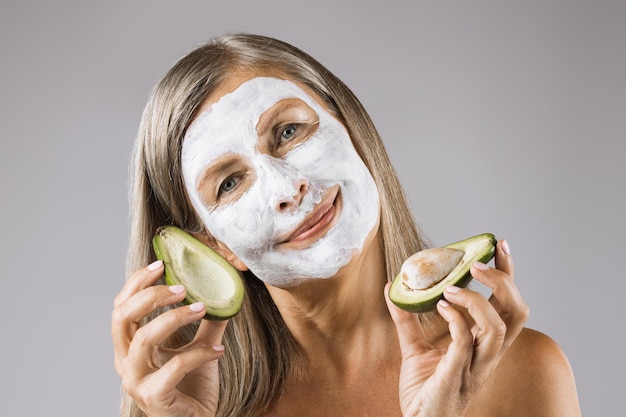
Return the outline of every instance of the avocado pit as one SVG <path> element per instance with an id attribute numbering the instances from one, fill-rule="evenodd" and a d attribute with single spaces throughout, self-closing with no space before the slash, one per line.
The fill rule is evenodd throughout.
<path id="1" fill-rule="evenodd" d="M 416 253 L 407 259 L 404 263 L 401 269 L 403 284 L 411 290 L 422 290 L 430 288 L 439 282 L 449 274 L 461 261 L 465 253 L 463 250 L 443 247 L 427 249 Z"/>
<path id="2" fill-rule="evenodd" d="M 407 311 L 419 313 L 435 310 L 437 302 L 441 299 L 446 288 L 450 286 L 466 287 L 472 279 L 470 271 L 471 265 L 477 261 L 485 263 L 493 258 L 497 241 L 494 235 L 490 233 L 485 233 L 438 248 L 428 249 L 418 252 L 407 259 L 404 263 L 400 271 L 392 281 L 388 294 L 391 301 L 397 306 Z"/>

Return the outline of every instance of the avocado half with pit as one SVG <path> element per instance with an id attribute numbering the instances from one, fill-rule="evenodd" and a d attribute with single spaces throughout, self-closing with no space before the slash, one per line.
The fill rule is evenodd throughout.
<path id="1" fill-rule="evenodd" d="M 157 231 L 153 239 L 153 246 L 156 256 L 164 262 L 165 272 L 165 280 L 168 285 L 183 285 L 186 289 L 185 303 L 190 304 L 197 302 L 203 302 L 207 308 L 205 318 L 212 320 L 225 320 L 237 314 L 241 308 L 244 295 L 244 287 L 240 273 L 220 255 L 209 247 L 181 229 L 174 226 L 162 226 Z"/>
<path id="2" fill-rule="evenodd" d="M 452 285 L 463 287 L 467 286 L 471 280 L 470 267 L 476 261 L 485 263 L 493 258 L 497 241 L 494 235 L 490 233 L 485 233 L 438 248 L 427 249 L 416 253 L 407 259 L 402 266 L 401 271 L 393 280 L 389 290 L 389 298 L 397 306 L 407 311 L 420 313 L 434 310 L 438 301 L 442 298 L 445 288 Z"/>

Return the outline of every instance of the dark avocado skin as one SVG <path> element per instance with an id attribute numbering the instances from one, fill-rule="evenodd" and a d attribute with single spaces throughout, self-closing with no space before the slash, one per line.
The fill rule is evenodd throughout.
<path id="1" fill-rule="evenodd" d="M 435 310 L 438 301 L 443 298 L 443 293 L 446 287 L 450 285 L 455 285 L 459 287 L 465 287 L 471 282 L 472 277 L 468 267 L 466 272 L 462 274 L 457 278 L 444 285 L 436 292 L 425 298 L 417 298 L 409 302 L 396 299 L 390 290 L 390 300 L 397 306 L 406 311 L 417 313 L 422 313 Z M 469 241 L 476 239 L 484 239 L 487 252 L 477 258 L 472 259 L 470 262 L 477 262 L 487 263 L 494 257 L 497 240 L 493 234 L 489 233 L 484 233 L 467 239 L 449 244 L 443 247 L 455 248 L 464 246 Z M 449 279 L 446 276 L 442 281 Z"/>

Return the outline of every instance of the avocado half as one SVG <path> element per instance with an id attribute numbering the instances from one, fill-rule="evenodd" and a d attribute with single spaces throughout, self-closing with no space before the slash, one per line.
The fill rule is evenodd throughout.
<path id="1" fill-rule="evenodd" d="M 394 278 L 389 290 L 389 298 L 397 306 L 407 311 L 420 313 L 434 310 L 438 301 L 442 298 L 445 288 L 452 285 L 463 287 L 467 286 L 472 279 L 470 272 L 471 265 L 476 261 L 485 263 L 493 258 L 497 241 L 494 235 L 490 233 L 485 233 L 441 247 L 454 250 L 449 252 L 463 251 L 463 255 L 460 259 L 456 258 L 453 265 L 439 265 L 438 262 L 442 255 L 431 249 L 421 251 L 411 257 L 403 264 L 401 272 Z M 415 265 L 410 265 L 410 262 L 427 262 L 427 267 L 420 268 L 424 270 L 433 270 L 433 273 L 443 273 L 441 278 L 435 276 L 436 282 L 426 288 L 411 288 L 406 282 L 422 282 L 418 280 L 413 280 L 406 274 L 415 272 Z"/>
<path id="2" fill-rule="evenodd" d="M 209 247 L 181 229 L 174 226 L 162 226 L 157 231 L 153 239 L 153 247 L 157 258 L 164 262 L 165 272 L 165 280 L 168 285 L 183 285 L 186 289 L 185 303 L 190 304 L 197 302 L 203 302 L 207 308 L 205 318 L 212 320 L 225 320 L 237 314 L 241 308 L 244 295 L 244 286 L 239 272 L 221 256 Z"/>

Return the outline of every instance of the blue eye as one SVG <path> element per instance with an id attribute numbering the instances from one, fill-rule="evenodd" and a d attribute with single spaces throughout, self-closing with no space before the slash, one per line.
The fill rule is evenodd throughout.
<path id="1" fill-rule="evenodd" d="M 219 188 L 219 192 L 222 193 L 226 193 L 231 191 L 236 188 L 239 182 L 239 179 L 235 177 L 232 176 L 225 179 L 222 183 Z"/>
<path id="2" fill-rule="evenodd" d="M 288 141 L 294 137 L 297 131 L 297 124 L 290 124 L 281 128 L 280 133 L 280 139 L 281 143 L 287 141 Z"/>

